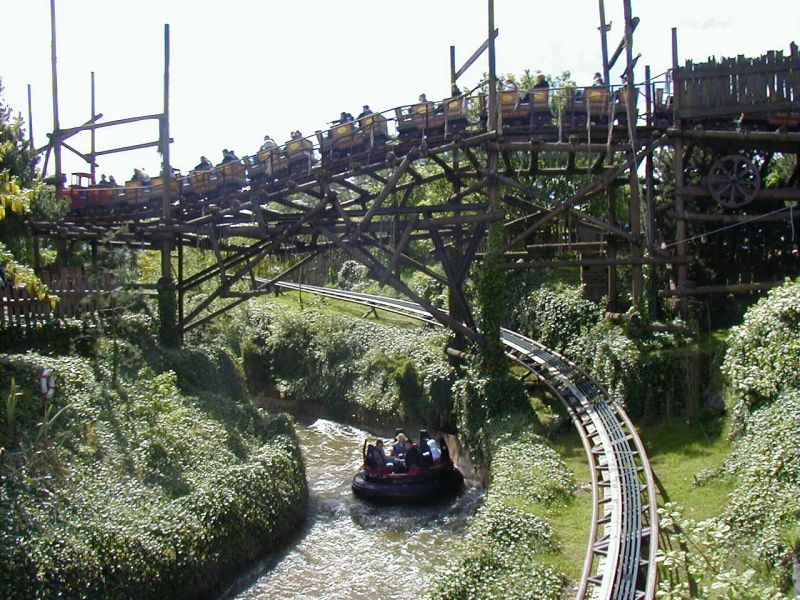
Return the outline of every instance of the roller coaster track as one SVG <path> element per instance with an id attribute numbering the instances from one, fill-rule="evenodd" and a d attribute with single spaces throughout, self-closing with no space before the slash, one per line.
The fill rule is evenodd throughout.
<path id="1" fill-rule="evenodd" d="M 658 529 L 656 484 L 644 447 L 630 419 L 622 409 L 610 400 L 608 392 L 582 369 L 556 352 L 518 333 L 503 328 L 500 334 L 508 356 L 540 379 L 565 406 L 581 438 L 591 470 L 593 505 L 588 547 L 576 599 L 654 599 L 657 574 L 656 555 L 658 544 Z M 440 324 L 430 313 L 416 303 L 381 296 L 279 281 L 278 286 L 351 302 L 418 319 L 436 325 Z"/>

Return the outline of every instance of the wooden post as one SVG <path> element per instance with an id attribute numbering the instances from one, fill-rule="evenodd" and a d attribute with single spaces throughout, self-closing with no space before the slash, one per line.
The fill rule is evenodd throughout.
<path id="1" fill-rule="evenodd" d="M 678 214 L 676 218 L 676 255 L 679 260 L 677 267 L 677 287 L 679 292 L 685 289 L 688 278 L 688 267 L 685 261 L 687 250 L 685 241 L 687 236 L 687 222 L 681 215 L 685 215 L 685 196 L 678 191 L 685 188 L 684 174 L 683 139 L 676 139 L 673 145 L 674 159 L 674 174 L 676 190 L 675 201 L 675 209 Z M 681 105 L 680 86 L 676 84 L 674 73 L 679 68 L 678 59 L 678 51 L 677 28 L 672 28 L 673 98 L 674 121 L 673 125 L 675 129 L 680 130 L 682 125 L 677 112 Z M 688 302 L 686 296 L 680 295 L 678 302 L 678 315 L 684 321 L 688 320 Z"/>
<path id="2" fill-rule="evenodd" d="M 30 83 L 27 86 L 28 114 L 29 142 L 31 153 L 30 176 L 32 181 L 35 177 L 36 173 L 35 174 L 36 156 L 33 129 L 32 106 L 32 96 Z"/>
<path id="3" fill-rule="evenodd" d="M 608 295 L 607 310 L 611 312 L 615 312 L 617 305 L 617 266 L 612 262 L 608 267 L 607 275 L 608 277 Z M 608 224 L 615 227 L 617 223 L 616 208 L 616 188 L 611 186 L 606 189 L 607 199 L 607 204 Z M 608 258 L 613 261 L 617 256 L 616 240 L 609 237 L 606 254 Z"/>
<path id="4" fill-rule="evenodd" d="M 456 78 L 456 71 L 455 50 L 455 46 L 451 45 L 450 48 L 450 72 L 451 94 L 455 96 Z"/>
<path id="5" fill-rule="evenodd" d="M 50 0 L 51 26 L 51 66 L 52 88 L 53 118 L 54 124 L 51 142 L 53 150 L 55 170 L 55 188 L 57 200 L 61 200 L 63 193 L 63 180 L 61 160 L 60 124 L 58 106 L 57 54 L 56 35 L 56 23 L 55 0 Z"/>
<path id="6" fill-rule="evenodd" d="M 164 87 L 163 112 L 159 120 L 159 148 L 162 155 L 162 207 L 161 216 L 163 236 L 161 243 L 161 277 L 158 284 L 160 328 L 160 340 L 166 345 L 178 345 L 180 341 L 177 324 L 177 295 L 171 271 L 171 254 L 174 234 L 171 221 L 171 178 L 169 124 L 169 75 L 170 53 L 169 24 L 164 25 Z"/>
<path id="7" fill-rule="evenodd" d="M 606 22 L 605 13 L 604 0 L 599 0 L 600 22 L 601 44 L 603 67 L 603 76 L 607 86 L 610 82 L 609 79 L 610 75 L 608 51 L 607 33 L 610 28 Z"/>
<path id="8" fill-rule="evenodd" d="M 652 152 L 647 154 L 645 161 L 646 194 L 647 206 L 647 239 L 648 253 L 651 257 L 656 244 L 655 203 L 654 176 L 654 164 Z M 650 320 L 658 319 L 658 303 L 656 278 L 651 275 L 648 288 L 650 311 Z M 647 114 L 647 124 L 652 125 L 652 114 L 651 73 L 650 68 L 648 64 L 645 68 Z"/>
<path id="9" fill-rule="evenodd" d="M 91 182 L 96 184 L 96 162 L 95 158 L 96 146 L 96 129 L 94 124 L 96 112 L 95 99 L 95 74 L 93 70 L 91 73 L 91 109 L 90 120 L 92 124 L 90 131 L 90 166 Z"/>
<path id="10" fill-rule="evenodd" d="M 633 54 L 633 29 L 631 7 L 631 0 L 624 0 L 625 30 L 625 46 L 627 66 L 626 93 L 626 109 L 630 142 L 632 155 L 635 157 L 638 152 L 637 131 L 637 116 L 636 101 L 638 92 L 634 85 Z M 640 194 L 637 167 L 635 159 L 630 168 L 630 222 L 631 234 L 637 237 L 641 235 L 640 212 Z M 631 268 L 631 294 L 634 305 L 638 306 L 642 297 L 643 285 L 642 267 L 634 264 Z M 642 257 L 641 241 L 631 243 L 631 255 L 635 257 Z"/>

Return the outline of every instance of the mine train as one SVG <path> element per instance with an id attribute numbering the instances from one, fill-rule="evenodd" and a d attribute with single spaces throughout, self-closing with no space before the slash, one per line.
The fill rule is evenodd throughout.
<path id="1" fill-rule="evenodd" d="M 374 164 L 386 159 L 390 152 L 398 157 L 424 138 L 429 145 L 442 143 L 465 131 L 478 134 L 487 127 L 487 97 L 481 94 L 473 96 L 460 95 L 435 102 L 426 101 L 336 124 L 327 131 L 317 131 L 314 136 L 290 140 L 283 146 L 259 151 L 238 161 L 221 164 L 210 170 L 194 170 L 185 176 L 177 172 L 170 179 L 170 200 L 188 202 L 220 197 L 253 186 L 267 186 L 279 180 L 291 179 L 298 183 L 309 178 L 317 166 L 333 173 L 343 172 L 358 164 Z M 544 133 L 559 128 L 567 132 L 595 130 L 598 140 L 605 136 L 611 125 L 627 125 L 626 90 L 623 86 L 595 86 L 586 88 L 542 89 L 497 92 L 503 131 L 512 134 Z M 88 174 L 76 173 L 67 191 L 75 214 L 138 212 L 159 207 L 165 191 L 162 177 L 153 177 L 146 186 L 136 180 L 127 181 L 123 187 L 108 187 L 94 184 Z M 664 95 L 664 90 L 653 88 L 651 123 L 656 128 L 669 127 L 673 120 L 671 98 Z M 791 123 L 773 122 L 767 117 L 762 124 L 773 129 L 776 125 L 797 127 L 800 123 L 800 116 Z M 390 133 L 389 122 L 393 122 L 394 134 Z"/>

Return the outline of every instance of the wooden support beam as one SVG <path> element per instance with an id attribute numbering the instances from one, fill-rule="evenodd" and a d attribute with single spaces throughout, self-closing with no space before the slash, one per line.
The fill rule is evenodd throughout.
<path id="1" fill-rule="evenodd" d="M 399 181 L 400 177 L 404 174 L 411 164 L 412 154 L 410 151 L 403 159 L 401 163 L 398 167 L 392 174 L 377 197 L 373 200 L 369 209 L 358 225 L 358 233 L 360 234 L 369 223 L 373 217 L 376 211 L 380 208 L 387 197 L 392 192 Z"/>
<path id="2" fill-rule="evenodd" d="M 666 141 L 666 137 L 662 136 L 652 141 L 643 149 L 634 155 L 621 165 L 616 168 L 610 173 L 594 181 L 590 182 L 570 198 L 561 203 L 558 207 L 553 208 L 549 213 L 499 249 L 499 253 L 503 254 L 525 239 L 535 231 L 567 210 L 575 203 L 603 191 L 618 175 L 633 167 L 634 172 L 643 158 Z"/>
<path id="3" fill-rule="evenodd" d="M 695 222 L 719 223 L 724 224 L 734 224 L 746 222 L 777 222 L 794 220 L 795 221 L 800 221 L 800 209 L 793 214 L 789 211 L 787 206 L 787 211 L 776 214 L 747 215 L 708 214 L 685 211 L 668 211 L 667 215 L 672 218 Z"/>
<path id="4" fill-rule="evenodd" d="M 546 261 L 523 261 L 499 264 L 499 268 L 510 270 L 573 267 L 596 266 L 621 266 L 644 265 L 649 264 L 658 265 L 677 264 L 681 262 L 688 262 L 688 259 L 668 258 L 657 256 L 652 257 L 625 257 L 614 259 L 603 258 L 593 259 L 558 260 Z"/>
<path id="5" fill-rule="evenodd" d="M 722 285 L 714 286 L 686 287 L 674 290 L 659 290 L 658 295 L 660 297 L 701 296 L 701 295 L 746 293 L 774 288 L 783 285 L 784 281 L 770 282 Z"/>

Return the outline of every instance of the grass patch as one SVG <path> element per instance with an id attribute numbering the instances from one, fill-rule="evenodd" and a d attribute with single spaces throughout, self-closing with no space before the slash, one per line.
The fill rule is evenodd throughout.
<path id="1" fill-rule="evenodd" d="M 686 510 L 686 516 L 697 520 L 718 516 L 728 500 L 728 496 L 735 488 L 736 480 L 728 477 L 717 477 L 698 486 L 695 477 L 703 471 L 715 469 L 722 465 L 731 447 L 728 437 L 728 427 L 726 419 L 719 418 L 703 422 L 675 419 L 640 429 L 640 436 L 647 448 L 652 468 L 664 487 L 669 501 L 681 504 Z"/>

